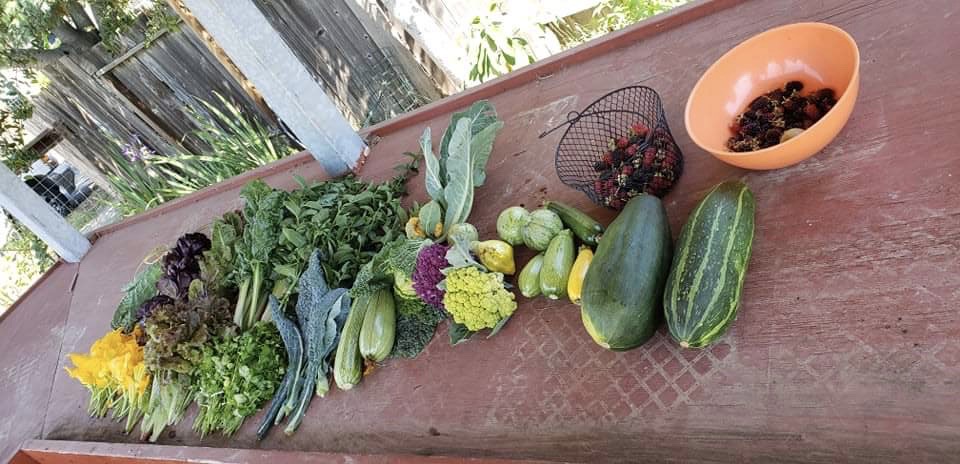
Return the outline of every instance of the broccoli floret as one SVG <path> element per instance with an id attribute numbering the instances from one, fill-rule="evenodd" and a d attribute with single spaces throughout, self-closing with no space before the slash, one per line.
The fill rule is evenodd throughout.
<path id="1" fill-rule="evenodd" d="M 483 272 L 472 266 L 455 269 L 446 276 L 446 293 L 443 301 L 446 309 L 457 323 L 465 325 L 470 331 L 476 331 L 488 328 L 493 328 L 503 319 L 511 315 L 515 310 L 517 306 L 514 295 L 503 287 L 503 274 L 494 272 Z"/>

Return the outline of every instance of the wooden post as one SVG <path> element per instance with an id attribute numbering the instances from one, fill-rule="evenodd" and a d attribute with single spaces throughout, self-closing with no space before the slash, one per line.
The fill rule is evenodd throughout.
<path id="1" fill-rule="evenodd" d="M 344 174 L 357 165 L 367 147 L 309 71 L 279 35 L 252 0 L 182 0 L 183 6 L 196 18 L 242 72 L 256 87 L 276 114 L 282 119 L 330 175 Z"/>
<path id="2" fill-rule="evenodd" d="M 4 165 L 0 163 L 0 207 L 12 215 L 52 248 L 64 261 L 73 263 L 78 262 L 90 248 L 90 242 L 19 178 Z"/>

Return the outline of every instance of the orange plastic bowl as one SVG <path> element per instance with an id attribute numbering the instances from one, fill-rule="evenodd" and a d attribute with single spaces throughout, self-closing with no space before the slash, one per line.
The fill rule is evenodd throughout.
<path id="1" fill-rule="evenodd" d="M 724 162 L 744 168 L 760 170 L 781 168 L 795 164 L 819 152 L 838 135 L 853 110 L 859 87 L 859 50 L 853 38 L 839 27 L 821 23 L 797 23 L 772 29 L 750 38 L 725 54 L 705 72 L 691 92 L 685 109 L 685 124 L 690 137 L 700 147 Z M 804 85 L 804 94 L 826 87 L 834 90 L 838 97 L 837 104 L 817 122 L 798 136 L 775 146 L 751 152 L 732 152 L 727 149 L 726 142 L 731 137 L 730 124 L 756 97 L 781 87 L 790 80 L 800 80 Z"/>

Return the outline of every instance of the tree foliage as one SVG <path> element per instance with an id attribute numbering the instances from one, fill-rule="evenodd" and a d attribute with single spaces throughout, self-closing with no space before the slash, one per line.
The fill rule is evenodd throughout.
<path id="1" fill-rule="evenodd" d="M 24 132 L 23 121 L 31 116 L 33 107 L 29 100 L 19 91 L 11 80 L 0 78 L 0 161 L 17 174 L 27 170 L 32 162 L 37 158 L 36 153 L 23 149 L 24 139 Z"/>
<path id="2" fill-rule="evenodd" d="M 131 0 L 0 0 L 0 68 L 41 68 L 61 58 L 100 43 L 110 52 L 115 54 L 121 51 L 120 36 L 135 24 L 137 16 L 140 12 L 131 7 Z M 155 0 L 152 7 L 145 9 L 151 29 L 163 29 L 172 27 L 171 15 L 162 1 Z"/>
<path id="3" fill-rule="evenodd" d="M 179 22 L 162 0 L 155 0 L 150 8 L 139 11 L 131 7 L 131 0 L 0 0 L 0 71 L 18 68 L 17 74 L 31 80 L 37 76 L 37 71 L 67 55 L 74 55 L 99 43 L 110 53 L 117 54 L 121 51 L 120 37 L 135 24 L 138 13 L 146 14 L 148 40 L 155 37 L 162 30 L 173 30 Z M 36 154 L 22 149 L 24 138 L 23 122 L 31 116 L 32 108 L 29 99 L 18 90 L 18 84 L 24 84 L 12 78 L 13 72 L 0 73 L 0 160 L 15 172 L 22 172 L 37 158 Z"/>

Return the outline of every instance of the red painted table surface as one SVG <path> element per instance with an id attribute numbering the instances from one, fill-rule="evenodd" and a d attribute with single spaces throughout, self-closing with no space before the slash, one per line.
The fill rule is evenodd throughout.
<path id="1" fill-rule="evenodd" d="M 704 351 L 682 350 L 661 333 L 643 347 L 622 354 L 605 351 L 590 340 L 573 305 L 543 300 L 523 301 L 515 317 L 498 336 L 451 348 L 442 332 L 416 360 L 390 361 L 349 392 L 336 391 L 313 404 L 299 431 L 289 438 L 276 431 L 261 444 L 253 438 L 259 418 L 250 419 L 234 438 L 199 438 L 189 430 L 193 413 L 160 443 L 181 445 L 314 451 L 435 454 L 591 461 L 948 462 L 960 456 L 960 169 L 960 21 L 960 3 L 952 1 L 720 1 L 692 6 L 373 129 L 378 139 L 361 174 L 383 180 L 404 151 L 415 150 L 424 125 L 432 126 L 437 141 L 452 112 L 478 97 L 490 98 L 506 123 L 489 164 L 487 184 L 478 191 L 471 220 L 485 236 L 493 236 L 497 212 L 515 203 L 533 207 L 546 198 L 570 202 L 609 222 L 613 214 L 590 205 L 584 196 L 559 184 L 552 155 L 560 134 L 538 140 L 538 135 L 607 91 L 637 82 L 660 91 L 672 130 L 685 155 L 686 172 L 665 202 L 675 236 L 692 207 L 712 185 L 727 179 L 743 179 L 757 197 L 757 232 L 739 318 L 721 342 Z M 735 44 L 769 27 L 797 21 L 823 21 L 843 27 L 859 42 L 862 58 L 860 100 L 846 129 L 821 154 L 799 165 L 770 172 L 749 172 L 722 164 L 692 145 L 683 128 L 682 112 L 688 92 L 705 68 Z M 41 393 L 16 391 L 15 417 L 34 422 L 46 410 L 43 422 L 1 437 L 127 442 L 117 423 L 86 417 L 87 392 L 61 370 L 67 352 L 84 350 L 107 329 L 121 286 L 133 276 L 138 260 L 158 244 L 170 244 L 179 234 L 201 228 L 219 213 L 238 205 L 235 182 L 105 233 L 82 263 L 61 334 L 62 343 L 55 375 L 48 350 L 38 379 L 29 380 Z M 289 170 L 317 177 L 316 164 L 302 163 L 266 172 L 272 183 L 292 187 Z M 25 329 L 9 335 L 10 317 L 0 325 L 0 332 L 24 343 L 38 335 Z M 413 198 L 425 199 L 421 177 L 409 184 Z M 10 318 L 40 305 L 32 299 Z M 5 349 L 18 349 L 5 337 Z"/>

